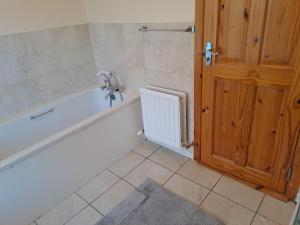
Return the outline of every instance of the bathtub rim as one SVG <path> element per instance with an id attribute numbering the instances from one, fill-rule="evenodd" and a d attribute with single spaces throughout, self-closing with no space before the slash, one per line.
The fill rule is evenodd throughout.
<path id="1" fill-rule="evenodd" d="M 74 124 L 69 127 L 64 129 L 20 151 L 0 161 L 0 172 L 1 172 L 7 169 L 14 168 L 17 164 L 26 159 L 44 150 L 48 147 L 66 138 L 71 136 L 75 133 L 88 129 L 89 126 L 105 118 L 127 106 L 135 103 L 140 99 L 140 95 L 133 91 L 125 91 L 124 93 L 126 97 L 123 102 L 119 103 L 118 105 L 114 106 L 87 118 Z M 15 121 L 22 117 L 30 116 L 31 115 L 38 110 L 47 109 L 48 107 L 52 107 L 58 104 L 62 103 L 93 90 L 97 89 L 98 87 L 99 86 L 92 87 L 80 92 L 62 98 L 58 100 L 54 101 L 50 104 L 46 104 L 35 109 L 29 112 L 21 114 L 15 118 L 6 121 L 0 125 L 4 125 Z"/>
<path id="2" fill-rule="evenodd" d="M 46 109 L 53 108 L 53 106 L 57 105 L 66 101 L 70 100 L 86 93 L 92 90 L 99 89 L 99 85 L 94 85 L 74 93 L 69 94 L 65 96 L 60 97 L 44 104 L 39 105 L 28 110 L 16 113 L 14 115 L 2 118 L 1 120 L 0 118 L 0 127 L 3 125 L 13 122 L 16 120 L 20 119 L 22 117 L 29 117 L 34 114 L 37 114 Z M 127 89 L 124 93 L 127 97 L 128 93 L 128 92 L 131 93 L 132 91 L 128 91 Z"/>

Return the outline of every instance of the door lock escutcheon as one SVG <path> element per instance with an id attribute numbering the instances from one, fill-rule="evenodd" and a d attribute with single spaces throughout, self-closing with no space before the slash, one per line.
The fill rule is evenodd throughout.
<path id="1" fill-rule="evenodd" d="M 206 66 L 210 66 L 212 63 L 212 56 L 214 55 L 218 55 L 221 53 L 217 51 L 218 52 L 214 52 L 212 46 L 212 44 L 209 40 L 206 44 L 205 49 L 205 53 L 204 57 L 205 57 Z"/>

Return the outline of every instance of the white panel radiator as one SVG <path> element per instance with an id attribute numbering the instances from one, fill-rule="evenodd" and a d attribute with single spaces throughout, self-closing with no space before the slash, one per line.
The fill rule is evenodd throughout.
<path id="1" fill-rule="evenodd" d="M 142 108 L 144 127 L 145 136 L 149 140 L 186 156 L 191 157 L 188 151 L 184 150 L 183 149 L 182 145 L 187 142 L 186 123 L 186 97 L 185 93 L 160 88 L 151 86 L 148 86 L 148 89 L 140 89 L 141 96 Z"/>

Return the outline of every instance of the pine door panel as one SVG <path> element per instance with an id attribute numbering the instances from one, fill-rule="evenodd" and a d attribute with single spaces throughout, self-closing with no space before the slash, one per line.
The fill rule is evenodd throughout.
<path id="1" fill-rule="evenodd" d="M 254 95 L 254 86 L 234 81 L 228 81 L 221 79 L 217 79 L 215 82 L 214 107 L 214 118 L 213 131 L 214 137 L 213 155 L 220 156 L 225 159 L 230 160 L 237 165 L 246 166 L 247 160 L 247 150 L 250 143 L 250 139 L 248 134 L 251 130 L 253 113 Z"/>
<path id="2" fill-rule="evenodd" d="M 282 140 L 285 124 L 288 116 L 287 105 L 290 88 L 294 79 L 293 68 L 298 51 L 294 51 L 299 44 L 300 18 L 299 14 L 300 4 L 299 0 L 204 0 L 204 17 L 203 46 L 209 41 L 213 44 L 214 51 L 219 51 L 219 55 L 213 57 L 212 65 L 203 67 L 202 101 L 201 152 L 201 162 L 263 186 L 282 192 L 284 185 L 284 160 L 280 159 L 284 151 L 288 151 L 287 147 L 282 145 L 289 140 Z"/>
<path id="3" fill-rule="evenodd" d="M 264 39 L 262 55 L 261 62 L 263 64 L 289 64 L 292 56 L 293 50 L 297 44 L 299 36 L 299 32 L 296 31 L 299 29 L 297 22 L 299 15 L 299 6 L 300 2 L 296 0 L 270 0 L 269 8 L 267 14 L 267 22 L 265 30 L 266 34 Z"/>
<path id="4" fill-rule="evenodd" d="M 220 5 L 218 23 L 218 28 L 217 33 L 218 32 L 217 44 L 219 49 L 223 53 L 216 59 L 219 61 L 225 60 L 240 61 L 244 58 L 246 36 L 247 34 L 247 20 L 244 19 L 246 13 L 247 5 L 247 0 L 238 0 L 240 1 L 232 0 L 221 0 Z M 244 12 L 239 9 L 245 9 L 245 12 Z"/>
<path id="5" fill-rule="evenodd" d="M 256 95 L 254 110 L 253 121 L 252 125 L 251 138 L 249 149 L 248 167 L 254 168 L 258 170 L 262 171 L 266 173 L 272 174 L 274 171 L 276 163 L 276 158 L 278 154 L 277 149 L 273 147 L 276 145 L 276 138 L 278 131 L 280 122 L 282 119 L 282 109 L 284 101 L 284 90 L 279 89 L 275 88 L 258 87 Z"/>

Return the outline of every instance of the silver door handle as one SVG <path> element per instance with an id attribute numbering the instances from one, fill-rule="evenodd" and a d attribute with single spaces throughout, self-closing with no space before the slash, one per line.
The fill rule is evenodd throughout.
<path id="1" fill-rule="evenodd" d="M 205 58 L 206 66 L 210 66 L 212 63 L 212 56 L 214 55 L 216 56 L 221 54 L 222 53 L 218 51 L 214 52 L 216 51 L 213 51 L 212 44 L 210 41 L 208 43 L 207 41 L 205 48 L 205 52 L 204 56 Z"/>
<path id="2" fill-rule="evenodd" d="M 220 55 L 222 53 L 218 52 L 211 52 L 212 55 Z"/>

